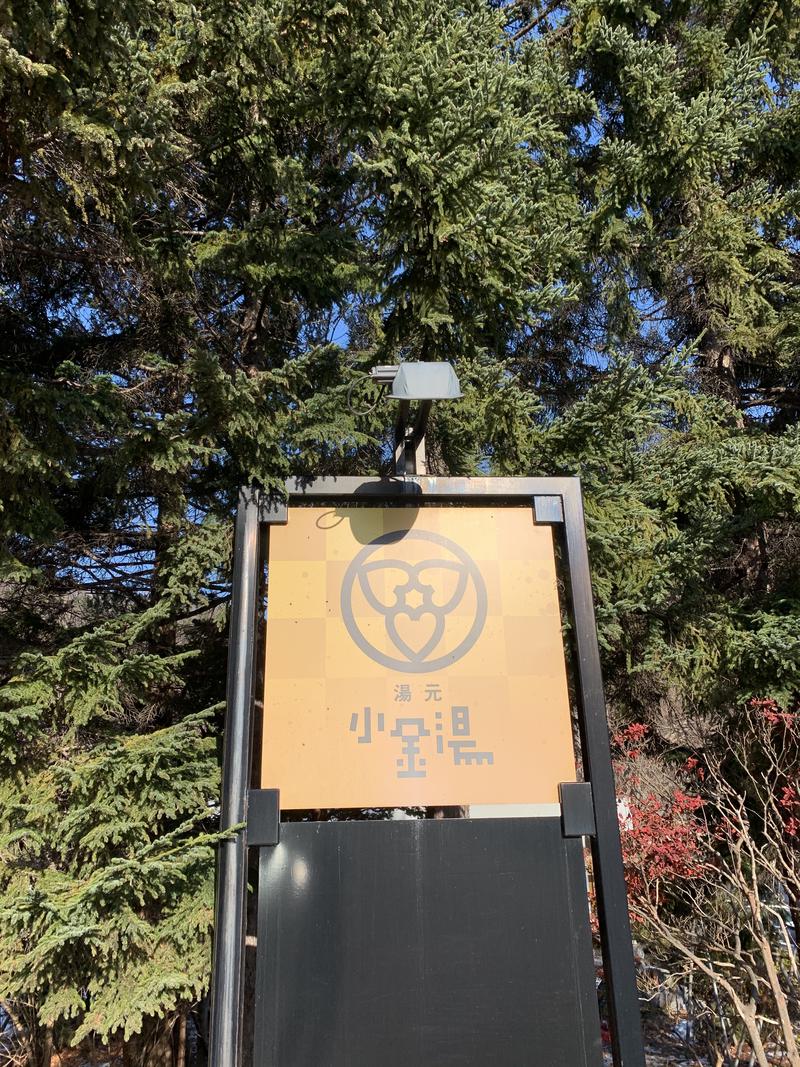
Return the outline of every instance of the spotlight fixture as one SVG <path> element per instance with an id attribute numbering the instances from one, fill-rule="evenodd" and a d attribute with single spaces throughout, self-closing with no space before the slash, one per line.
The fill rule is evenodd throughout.
<path id="1" fill-rule="evenodd" d="M 456 399 L 463 396 L 457 376 L 451 364 L 446 362 L 408 362 L 397 365 L 379 366 L 372 369 L 370 376 L 374 382 L 383 386 L 390 386 L 387 397 L 400 402 L 395 432 L 395 474 L 425 474 L 425 433 L 432 403 L 437 400 Z M 415 415 L 411 417 L 411 404 L 417 404 Z"/>

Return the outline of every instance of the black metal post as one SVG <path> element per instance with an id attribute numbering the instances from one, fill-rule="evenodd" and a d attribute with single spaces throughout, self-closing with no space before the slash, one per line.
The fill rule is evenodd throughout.
<path id="1" fill-rule="evenodd" d="M 395 429 L 394 476 L 407 476 L 426 475 L 426 465 L 425 435 L 433 401 L 425 400 L 418 402 L 413 423 L 409 425 L 410 403 L 404 400 L 400 404 Z"/>
<path id="2" fill-rule="evenodd" d="M 572 479 L 563 496 L 567 560 L 577 668 L 578 689 L 582 712 L 580 719 L 585 777 L 591 782 L 596 831 L 592 841 L 593 866 L 609 1005 L 613 1053 L 616 1067 L 645 1067 L 636 978 L 620 839 L 614 781 L 596 630 L 580 482 Z"/>
<path id="3" fill-rule="evenodd" d="M 257 490 L 242 489 L 240 493 L 236 518 L 227 682 L 227 704 L 224 747 L 220 827 L 229 830 L 245 823 L 250 773 L 251 737 L 251 712 L 254 682 L 256 621 L 259 575 L 260 495 Z M 241 1043 L 243 978 L 247 880 L 247 840 L 243 827 L 219 845 L 218 854 L 209 1056 L 209 1067 L 238 1067 Z"/>

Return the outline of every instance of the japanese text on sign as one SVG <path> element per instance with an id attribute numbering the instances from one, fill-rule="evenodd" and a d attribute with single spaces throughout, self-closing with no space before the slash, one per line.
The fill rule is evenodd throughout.
<path id="1" fill-rule="evenodd" d="M 444 711 L 436 710 L 432 716 L 398 716 L 390 721 L 389 735 L 400 740 L 401 756 L 396 759 L 396 778 L 426 778 L 431 752 L 438 756 L 451 755 L 454 766 L 494 764 L 494 754 L 489 751 L 477 751 L 477 741 L 470 737 L 470 711 L 469 706 L 450 706 L 446 724 Z M 349 728 L 351 732 L 361 731 L 357 738 L 358 744 L 372 744 L 373 728 L 380 733 L 386 731 L 386 713 L 378 712 L 374 715 L 371 707 L 365 706 L 361 712 L 352 712 Z"/>

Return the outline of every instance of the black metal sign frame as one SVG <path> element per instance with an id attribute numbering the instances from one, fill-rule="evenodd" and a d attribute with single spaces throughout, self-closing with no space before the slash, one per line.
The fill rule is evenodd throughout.
<path id="1" fill-rule="evenodd" d="M 590 786 L 590 808 L 577 815 L 576 831 L 590 838 L 615 1067 L 645 1067 L 639 1006 L 593 601 L 580 481 L 576 478 L 441 478 L 430 476 L 402 476 L 383 479 L 351 477 L 289 480 L 286 489 L 289 504 L 356 503 L 418 504 L 427 502 L 532 504 L 536 523 L 552 525 L 561 548 L 574 646 L 575 681 L 584 781 Z M 248 846 L 256 843 L 246 830 L 251 769 L 254 687 L 257 670 L 257 619 L 270 525 L 288 522 L 287 505 L 253 488 L 240 492 L 236 522 L 220 828 L 230 835 L 219 845 L 211 1012 L 210 1067 L 239 1067 L 241 1053 L 244 953 Z"/>

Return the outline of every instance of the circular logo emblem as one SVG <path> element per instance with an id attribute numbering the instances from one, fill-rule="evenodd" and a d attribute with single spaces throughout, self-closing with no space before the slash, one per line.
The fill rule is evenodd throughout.
<path id="1" fill-rule="evenodd" d="M 372 660 L 384 666 L 406 673 L 432 672 L 455 663 L 471 649 L 482 632 L 487 612 L 487 595 L 484 581 L 475 563 L 459 545 L 437 533 L 419 530 L 401 530 L 384 534 L 370 542 L 354 557 L 345 574 L 341 590 L 341 612 L 348 633 L 359 648 Z M 409 543 L 411 559 L 397 559 L 390 547 L 401 541 Z"/>

